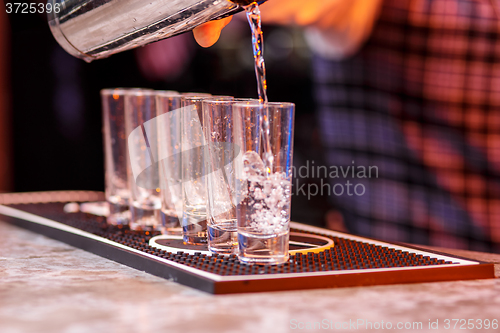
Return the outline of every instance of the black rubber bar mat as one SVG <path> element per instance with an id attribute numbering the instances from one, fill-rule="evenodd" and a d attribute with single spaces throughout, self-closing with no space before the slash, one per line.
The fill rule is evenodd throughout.
<path id="1" fill-rule="evenodd" d="M 165 240 L 157 233 L 132 231 L 125 227 L 108 226 L 104 217 L 79 212 L 66 214 L 63 209 L 66 202 L 46 202 L 40 203 L 15 203 L 23 200 L 3 200 L 0 196 L 0 215 L 3 220 L 131 267 L 207 292 L 215 294 L 358 286 L 494 278 L 494 265 L 370 239 L 291 222 L 291 259 L 285 264 L 274 266 L 249 265 L 240 263 L 236 256 L 211 255 L 202 248 L 173 249 L 183 246 L 181 242 L 170 239 Z M 78 191 L 79 195 L 62 195 L 61 198 L 78 202 L 96 199 Z"/>

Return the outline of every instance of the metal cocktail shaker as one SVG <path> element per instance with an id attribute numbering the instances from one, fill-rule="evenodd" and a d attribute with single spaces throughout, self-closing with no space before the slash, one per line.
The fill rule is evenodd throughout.
<path id="1" fill-rule="evenodd" d="M 103 0 L 48 0 L 54 9 L 59 8 L 58 13 L 55 9 L 48 14 L 49 25 L 53 35 L 59 44 L 69 53 L 88 62 L 169 37 L 188 31 L 205 22 L 235 13 L 241 9 L 241 5 L 246 5 L 254 1 L 247 0 Z"/>

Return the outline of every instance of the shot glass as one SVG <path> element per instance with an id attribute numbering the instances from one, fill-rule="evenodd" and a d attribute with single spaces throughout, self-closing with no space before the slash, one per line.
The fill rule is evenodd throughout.
<path id="1" fill-rule="evenodd" d="M 236 208 L 237 204 L 236 185 L 236 172 L 238 167 L 237 158 L 241 156 L 239 146 L 235 143 L 237 139 L 234 129 L 233 108 L 235 101 L 229 100 L 205 99 L 202 103 L 203 107 L 204 129 L 208 152 L 206 160 L 207 177 L 207 221 L 208 247 L 211 252 L 221 254 L 237 253 L 237 223 Z"/>
<path id="2" fill-rule="evenodd" d="M 202 101 L 207 98 L 226 99 L 231 100 L 234 98 L 227 96 L 208 96 L 204 95 L 186 94 L 181 98 L 182 116 L 182 189 L 183 211 L 182 219 L 183 241 L 187 244 L 207 244 L 207 207 L 206 177 L 207 171 L 205 167 L 206 145 L 203 128 L 203 122 Z"/>
<path id="3" fill-rule="evenodd" d="M 104 149 L 105 171 L 105 191 L 106 199 L 109 205 L 109 214 L 107 218 L 108 223 L 114 225 L 128 225 L 130 220 L 129 202 L 130 192 L 128 185 L 128 178 L 127 169 L 128 159 L 127 138 L 125 126 L 125 96 L 128 92 L 139 91 L 142 89 L 118 88 L 101 90 L 101 100 L 103 119 L 103 133 Z"/>
<path id="4" fill-rule="evenodd" d="M 127 92 L 125 96 L 125 123 L 129 157 L 130 162 L 127 166 L 128 180 L 128 187 L 130 191 L 130 202 L 131 220 L 129 225 L 132 230 L 140 230 L 144 231 L 161 230 L 160 214 L 161 202 L 159 183 L 158 156 L 158 131 L 155 119 L 156 115 L 156 101 L 155 92 L 150 90 L 140 90 L 136 91 Z"/>
<path id="5" fill-rule="evenodd" d="M 237 160 L 239 167 L 236 171 L 237 203 L 238 256 L 240 261 L 252 264 L 280 264 L 286 262 L 289 256 L 288 251 L 289 244 L 293 147 L 294 121 L 294 103 L 268 103 L 263 105 L 256 102 L 238 102 L 233 105 L 235 130 L 237 138 L 236 143 L 242 150 L 241 159 Z M 264 144 L 267 136 L 269 140 L 269 145 Z M 264 134 L 268 127 L 268 135 Z M 270 147 L 270 151 L 265 148 Z"/>
<path id="6" fill-rule="evenodd" d="M 182 217 L 182 171 L 181 128 L 182 113 L 181 106 L 181 95 L 175 92 L 163 91 L 156 91 L 156 104 L 157 116 L 155 120 L 157 124 L 158 132 L 158 155 L 157 159 L 160 173 L 160 194 L 162 205 L 160 213 L 161 225 L 161 232 L 164 234 L 181 234 L 180 221 Z"/>

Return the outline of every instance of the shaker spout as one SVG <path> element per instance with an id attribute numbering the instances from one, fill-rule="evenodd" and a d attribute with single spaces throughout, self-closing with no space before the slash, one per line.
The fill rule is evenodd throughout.
<path id="1" fill-rule="evenodd" d="M 76 57 L 88 62 L 98 59 L 105 58 L 117 53 L 144 45 L 189 31 L 206 22 L 233 14 L 254 1 L 248 0 L 150 0 L 146 1 L 128 0 L 47 0 L 53 9 L 57 6 L 59 10 L 48 13 L 49 26 L 54 37 L 64 50 Z"/>

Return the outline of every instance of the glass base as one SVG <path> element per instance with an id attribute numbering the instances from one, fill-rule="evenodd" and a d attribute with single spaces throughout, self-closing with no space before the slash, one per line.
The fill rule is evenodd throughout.
<path id="1" fill-rule="evenodd" d="M 132 206 L 130 208 L 131 216 L 131 220 L 129 224 L 131 230 L 142 231 L 161 231 L 160 213 L 160 209 L 147 209 L 139 208 Z"/>
<path id="2" fill-rule="evenodd" d="M 182 228 L 181 228 L 179 219 L 176 215 L 172 214 L 171 213 L 170 211 L 166 213 L 162 210 L 160 212 L 161 226 L 161 230 L 162 234 L 171 235 L 181 235 L 182 233 Z"/>
<path id="3" fill-rule="evenodd" d="M 126 205 L 113 203 L 108 201 L 109 207 L 109 214 L 107 217 L 107 223 L 113 225 L 128 225 L 131 219 L 131 215 L 128 204 Z"/>
<path id="4" fill-rule="evenodd" d="M 203 209 L 197 208 L 198 209 L 185 210 L 183 213 L 182 225 L 183 235 L 183 240 L 185 244 L 200 245 L 208 243 L 207 236 L 207 229 L 206 210 L 203 206 Z"/>
<path id="5" fill-rule="evenodd" d="M 263 235 L 255 232 L 249 233 L 239 231 L 238 236 L 238 246 L 239 250 L 238 257 L 240 261 L 249 264 L 273 265 L 282 264 L 288 261 L 289 257 L 288 249 L 289 247 L 289 232 L 276 235 Z"/>
<path id="6" fill-rule="evenodd" d="M 186 232 L 186 230 L 183 226 L 183 242 L 187 245 L 201 245 L 206 244 L 208 243 L 207 238 L 207 232 L 205 231 L 193 233 L 194 232 Z"/>
<path id="7" fill-rule="evenodd" d="M 289 257 L 288 252 L 285 256 L 267 257 L 266 258 L 262 257 L 256 258 L 258 257 L 243 257 L 239 255 L 238 254 L 238 259 L 242 262 L 246 264 L 270 265 L 277 265 L 286 263 L 289 259 Z"/>
<path id="8" fill-rule="evenodd" d="M 237 231 L 235 227 L 237 221 L 229 221 L 230 226 L 229 228 L 218 224 L 214 225 L 209 225 L 207 229 L 208 235 L 209 251 L 218 254 L 236 254 L 238 251 L 238 236 Z"/>

